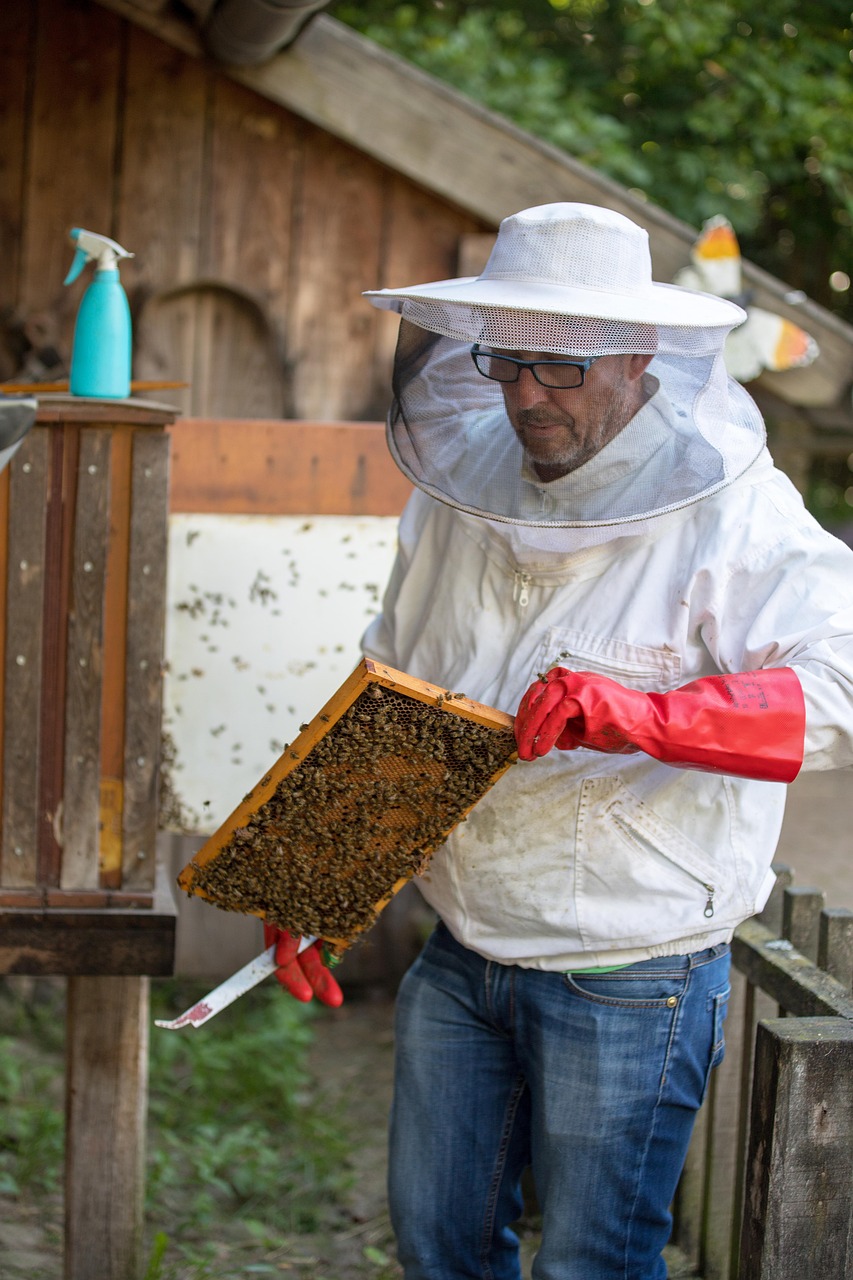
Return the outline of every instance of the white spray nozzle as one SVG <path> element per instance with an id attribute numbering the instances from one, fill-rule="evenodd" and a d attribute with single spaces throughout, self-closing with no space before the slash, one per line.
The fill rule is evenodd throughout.
<path id="1" fill-rule="evenodd" d="M 76 246 L 75 256 L 70 269 L 64 281 L 65 285 L 72 284 L 88 261 L 97 261 L 97 271 L 115 268 L 119 258 L 132 258 L 134 254 L 126 250 L 110 238 L 79 228 L 71 228 L 70 237 Z"/>

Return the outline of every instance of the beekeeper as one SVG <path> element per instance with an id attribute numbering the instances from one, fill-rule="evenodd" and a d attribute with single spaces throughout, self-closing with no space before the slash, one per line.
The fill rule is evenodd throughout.
<path id="1" fill-rule="evenodd" d="M 419 886 L 440 922 L 398 993 L 396 1078 L 390 1149 L 391 1211 L 405 1280 L 517 1279 L 521 1173 L 531 1164 L 543 1218 L 537 1280 L 660 1280 L 671 1223 L 669 1208 L 711 1070 L 722 1056 L 731 938 L 737 924 L 761 909 L 775 880 L 770 869 L 789 783 L 799 771 L 853 764 L 853 554 L 812 520 L 790 482 L 772 466 L 758 407 L 724 372 L 723 341 L 745 314 L 726 300 L 653 282 L 646 232 L 618 213 L 582 204 L 551 204 L 506 218 L 482 276 L 370 293 L 371 302 L 402 314 L 387 435 L 395 460 L 416 487 L 400 524 L 399 553 L 381 613 L 363 638 L 368 656 L 516 715 L 520 763 L 509 770 L 435 855 Z"/>

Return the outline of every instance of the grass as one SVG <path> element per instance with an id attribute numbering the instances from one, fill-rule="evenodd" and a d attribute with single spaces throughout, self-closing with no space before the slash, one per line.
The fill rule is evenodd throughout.
<path id="1" fill-rule="evenodd" d="M 64 1031 L 61 1010 L 62 988 L 58 982 L 36 982 L 31 979 L 7 980 L 0 988 L 0 1193 L 15 1196 L 32 1191 L 37 1185 L 50 1194 L 57 1190 L 62 1175 L 64 1142 L 63 1088 L 63 1061 Z"/>
<path id="2" fill-rule="evenodd" d="M 145 1280 L 235 1280 L 258 1275 L 301 1275 L 314 1280 L 341 1280 L 340 1261 L 329 1263 L 328 1238 L 343 1234 L 351 1265 L 345 1274 L 383 1280 L 399 1274 L 390 1259 L 387 1232 L 354 1227 L 345 1202 L 353 1177 L 349 1156 L 355 1139 L 344 1116 L 344 1100 L 331 1098 L 306 1070 L 316 1010 L 285 998 L 272 983 L 255 990 L 230 1009 L 227 1031 L 216 1035 L 152 1031 L 150 1058 Z M 0 1193 L 32 1200 L 60 1190 L 63 1165 L 63 983 L 57 980 L 13 979 L 0 984 Z M 152 1017 L 171 1017 L 204 993 L 187 982 L 152 981 Z"/>

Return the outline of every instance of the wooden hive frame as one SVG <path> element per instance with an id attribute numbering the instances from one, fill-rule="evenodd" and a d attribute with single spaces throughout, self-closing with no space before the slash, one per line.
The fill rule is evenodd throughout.
<path id="1" fill-rule="evenodd" d="M 339 955 L 372 924 L 391 899 L 414 874 L 423 872 L 432 853 L 516 758 L 512 716 L 365 658 L 178 876 L 180 887 L 226 909 L 258 915 L 294 932 L 321 937 Z"/>

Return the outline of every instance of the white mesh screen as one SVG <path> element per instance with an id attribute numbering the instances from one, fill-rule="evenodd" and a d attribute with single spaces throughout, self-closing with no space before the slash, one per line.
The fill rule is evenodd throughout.
<path id="1" fill-rule="evenodd" d="M 603 318 L 560 315 L 552 312 L 421 299 L 406 299 L 402 304 L 402 317 L 423 329 L 468 343 L 481 342 L 511 350 L 539 351 L 578 357 L 628 352 L 652 353 L 666 351 L 688 355 L 707 355 L 719 352 L 726 335 L 718 328 L 654 325 Z"/>
<path id="2" fill-rule="evenodd" d="M 466 512 L 519 527 L 514 542 L 545 551 L 600 543 L 702 498 L 741 475 L 763 449 L 765 431 L 757 408 L 744 390 L 727 378 L 721 354 L 725 331 L 574 318 L 500 308 L 449 306 L 420 301 L 406 301 L 395 360 L 394 398 L 388 422 L 389 444 L 399 466 L 417 487 Z M 580 388 L 555 390 L 541 387 L 526 369 L 514 385 L 483 378 L 470 357 L 474 341 L 531 360 L 539 353 L 578 358 L 597 357 Z"/>

